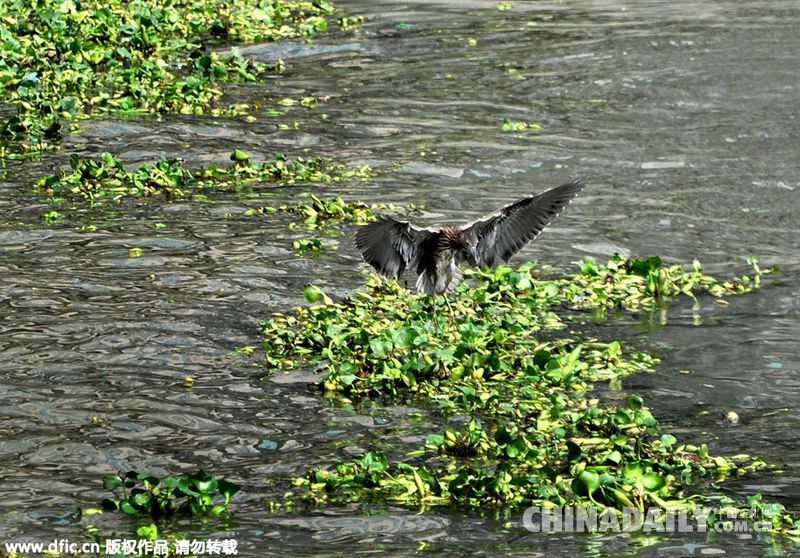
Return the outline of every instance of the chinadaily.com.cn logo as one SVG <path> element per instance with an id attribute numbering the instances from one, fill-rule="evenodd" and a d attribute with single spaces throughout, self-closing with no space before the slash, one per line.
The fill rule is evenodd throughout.
<path id="1" fill-rule="evenodd" d="M 530 532 L 588 532 L 598 533 L 640 531 L 646 533 L 667 533 L 724 532 L 735 533 L 768 531 L 772 525 L 767 509 L 694 507 L 687 509 L 666 510 L 659 508 L 650 508 L 643 510 L 636 508 L 608 508 L 602 509 L 583 507 L 558 506 L 550 508 L 530 507 L 525 510 L 521 520 L 522 526 Z"/>

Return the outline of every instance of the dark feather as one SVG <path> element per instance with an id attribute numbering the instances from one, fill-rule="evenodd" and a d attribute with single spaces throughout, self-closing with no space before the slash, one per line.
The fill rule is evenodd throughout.
<path id="1" fill-rule="evenodd" d="M 399 278 L 408 266 L 417 276 L 416 289 L 431 295 L 453 290 L 462 280 L 463 275 L 457 265 L 464 262 L 480 266 L 493 266 L 502 261 L 507 261 L 524 246 L 538 236 L 585 186 L 587 179 L 577 178 L 565 184 L 537 195 L 524 198 L 462 227 L 418 228 L 405 221 L 399 221 L 386 217 L 360 227 L 356 234 L 356 245 L 366 261 L 385 277 L 392 279 Z"/>
<path id="2" fill-rule="evenodd" d="M 506 206 L 492 213 L 464 226 L 464 231 L 471 244 L 476 246 L 478 266 L 495 266 L 502 261 L 506 262 L 529 242 L 536 238 L 547 225 L 551 223 L 578 193 L 586 186 L 587 178 L 581 177 L 537 195 L 527 197 Z"/>
<path id="3" fill-rule="evenodd" d="M 387 217 L 383 217 L 376 221 L 360 227 L 356 234 L 356 245 L 366 261 L 384 276 L 390 279 L 398 278 L 404 271 L 407 266 L 417 259 L 417 249 L 419 242 L 432 233 L 417 228 L 405 221 L 397 221 Z"/>

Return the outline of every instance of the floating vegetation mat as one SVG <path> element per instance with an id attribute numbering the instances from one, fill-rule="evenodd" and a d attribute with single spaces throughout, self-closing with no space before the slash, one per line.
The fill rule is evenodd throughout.
<path id="1" fill-rule="evenodd" d="M 239 114 L 251 110 L 246 106 L 219 104 L 223 85 L 233 82 L 255 82 L 266 73 L 280 70 L 281 64 L 269 66 L 244 58 L 236 50 L 220 55 L 212 48 L 237 43 L 263 42 L 284 38 L 309 38 L 327 29 L 336 12 L 332 4 L 324 1 L 274 0 L 196 0 L 190 1 L 124 0 L 6 0 L 0 4 L 0 43 L 4 49 L 0 62 L 0 103 L 13 107 L 11 114 L 5 109 L 0 118 L 0 144 L 13 142 L 16 151 L 29 152 L 45 149 L 61 136 L 64 125 L 96 114 L 125 113 Z M 360 18 L 338 18 L 340 28 L 350 29 Z"/>
<path id="2" fill-rule="evenodd" d="M 163 158 L 152 164 L 143 164 L 132 170 L 110 153 L 104 153 L 100 159 L 82 159 L 75 155 L 70 158 L 70 169 L 40 179 L 36 185 L 36 190 L 47 196 L 50 202 L 57 203 L 67 201 L 92 202 L 104 198 L 140 197 L 161 195 L 174 198 L 189 195 L 200 195 L 209 191 L 239 191 L 252 188 L 258 184 L 287 185 L 308 182 L 327 182 L 371 177 L 372 171 L 368 166 L 354 167 L 322 158 L 289 160 L 283 153 L 276 153 L 272 161 L 252 162 L 246 153 L 236 149 L 231 155 L 231 164 L 227 166 L 210 165 L 191 171 L 182 160 Z M 315 211 L 312 203 L 291 210 L 299 213 Z M 318 199 L 317 213 L 326 209 L 327 205 Z M 332 211 L 345 211 L 340 208 L 328 208 L 328 214 Z"/>
<path id="3" fill-rule="evenodd" d="M 53 209 L 43 213 L 42 218 L 49 225 L 61 224 L 64 220 L 63 209 L 82 208 L 109 201 L 118 202 L 126 198 L 140 198 L 161 197 L 169 199 L 191 199 L 197 201 L 210 201 L 212 194 L 227 192 L 259 199 L 275 187 L 304 183 L 311 184 L 368 179 L 375 174 L 369 166 L 353 167 L 324 158 L 290 160 L 280 152 L 272 160 L 253 162 L 242 150 L 235 150 L 230 157 L 232 164 L 224 166 L 210 165 L 190 170 L 182 160 L 162 158 L 151 164 L 146 163 L 131 169 L 110 153 L 105 153 L 98 159 L 82 159 L 75 155 L 70 158 L 70 169 L 40 178 L 35 185 L 36 191 L 47 198 Z M 344 222 L 362 224 L 375 219 L 374 209 L 398 209 L 390 204 L 368 204 L 358 201 L 347 201 L 339 197 L 324 197 L 305 192 L 296 194 L 298 201 L 290 205 L 249 207 L 243 215 L 268 215 L 280 212 L 295 217 L 288 227 L 335 236 L 341 233 L 336 227 Z M 292 246 L 298 254 L 308 253 L 319 255 L 323 248 L 322 239 L 312 237 L 293 240 Z M 83 225 L 83 230 L 91 230 L 95 225 Z"/>
<path id="4" fill-rule="evenodd" d="M 610 309 L 655 310 L 677 295 L 722 297 L 757 289 L 762 272 L 752 258 L 753 274 L 722 281 L 704 274 L 696 261 L 693 268 L 663 264 L 659 258 L 636 260 L 615 257 L 604 266 L 585 259 L 576 273 L 556 278 L 529 265 L 468 272 L 467 280 L 448 300 L 410 293 L 395 282 L 385 282 L 372 275 L 364 290 L 336 303 L 315 287 L 306 287 L 306 299 L 320 303 L 285 314 L 276 314 L 262 323 L 267 364 L 277 370 L 316 365 L 324 374 L 318 388 L 345 398 L 378 397 L 436 407 L 451 421 L 443 431 L 429 434 L 426 445 L 391 463 L 379 447 L 355 459 L 317 468 L 293 482 L 310 502 L 383 501 L 429 506 L 498 507 L 574 505 L 617 508 L 686 508 L 699 500 L 686 489 L 702 480 L 715 483 L 765 467 L 763 460 L 746 455 L 727 457 L 711 455 L 706 444 L 686 444 L 662 429 L 639 395 L 608 397 L 609 387 L 619 390 L 624 376 L 653 369 L 659 359 L 616 342 L 594 339 L 573 330 L 579 325 L 569 315 L 585 320 L 584 308 L 600 313 Z M 773 529 L 796 535 L 798 524 L 779 504 L 771 504 Z M 765 505 L 756 496 L 748 505 Z"/>

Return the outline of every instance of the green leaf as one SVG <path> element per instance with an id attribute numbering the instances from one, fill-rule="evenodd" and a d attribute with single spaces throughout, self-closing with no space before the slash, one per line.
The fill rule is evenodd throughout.
<path id="1" fill-rule="evenodd" d="M 194 484 L 190 478 L 186 477 L 181 477 L 178 482 L 178 487 L 180 491 L 189 496 L 199 497 L 200 493 L 195 489 Z"/>
<path id="2" fill-rule="evenodd" d="M 513 459 L 525 453 L 527 449 L 527 446 L 524 439 L 520 436 L 516 436 L 507 446 L 506 449 L 506 453 L 508 457 Z"/>
<path id="3" fill-rule="evenodd" d="M 220 479 L 218 483 L 218 490 L 227 500 L 240 491 L 241 487 L 237 484 L 223 479 Z"/>
<path id="4" fill-rule="evenodd" d="M 600 485 L 600 475 L 597 473 L 588 469 L 584 469 L 573 481 L 572 486 L 573 491 L 580 495 L 590 495 L 598 489 Z"/>
<path id="5" fill-rule="evenodd" d="M 382 452 L 376 451 L 372 451 L 364 454 L 361 460 L 361 466 L 371 473 L 382 473 L 388 468 L 388 461 L 386 457 Z"/>
<path id="6" fill-rule="evenodd" d="M 408 349 L 412 347 L 417 336 L 418 335 L 416 331 L 409 327 L 402 327 L 397 329 L 391 330 L 388 332 L 392 343 L 397 349 Z"/>
<path id="7" fill-rule="evenodd" d="M 158 527 L 154 524 L 149 524 L 137 528 L 136 532 L 138 536 L 150 541 L 158 539 Z"/>
<path id="8" fill-rule="evenodd" d="M 209 512 L 211 516 L 218 516 L 225 512 L 227 508 L 225 505 L 215 505 L 217 506 L 213 506 Z"/>
<path id="9" fill-rule="evenodd" d="M 119 487 L 123 485 L 123 479 L 118 475 L 111 475 L 103 477 L 103 487 L 109 490 L 114 490 Z"/>
<path id="10" fill-rule="evenodd" d="M 657 492 L 662 489 L 666 485 L 666 481 L 663 477 L 653 471 L 642 476 L 641 479 L 642 484 L 647 492 Z"/>
<path id="11" fill-rule="evenodd" d="M 623 507 L 634 508 L 636 507 L 632 500 L 630 498 L 628 494 L 621 490 L 615 488 L 611 488 L 614 497 L 618 504 Z"/>
<path id="12" fill-rule="evenodd" d="M 375 357 L 382 359 L 386 357 L 388 353 L 392 348 L 392 344 L 390 341 L 383 339 L 371 339 L 369 343 L 371 349 Z"/>
<path id="13" fill-rule="evenodd" d="M 633 410 L 640 410 L 643 405 L 643 399 L 636 395 L 630 395 L 626 400 L 628 407 Z"/>
<path id="14" fill-rule="evenodd" d="M 249 161 L 249 155 L 246 153 L 236 148 L 229 158 L 233 161 L 241 163 Z"/>
<path id="15" fill-rule="evenodd" d="M 159 479 L 150 473 L 143 472 L 136 475 L 136 479 L 140 481 L 145 482 L 153 486 L 157 486 L 159 483 Z"/>
<path id="16" fill-rule="evenodd" d="M 119 505 L 119 501 L 106 498 L 101 501 L 101 507 L 106 511 L 118 511 L 120 506 Z"/>
<path id="17" fill-rule="evenodd" d="M 429 434 L 426 439 L 426 445 L 435 446 L 437 447 L 442 445 L 444 442 L 444 436 L 439 434 Z"/>
<path id="18" fill-rule="evenodd" d="M 314 285 L 306 285 L 303 290 L 303 294 L 304 298 L 308 303 L 312 304 L 318 302 L 323 296 L 323 292 L 319 288 Z"/>
<path id="19" fill-rule="evenodd" d="M 161 488 L 173 489 L 178 487 L 179 483 L 178 479 L 174 477 L 166 477 L 161 480 Z"/>
<path id="20" fill-rule="evenodd" d="M 633 462 L 625 465 L 623 469 L 623 476 L 627 479 L 631 479 L 631 482 L 637 482 L 643 473 L 643 468 L 639 462 Z"/>
<path id="21" fill-rule="evenodd" d="M 138 494 L 133 495 L 133 503 L 139 506 L 143 507 L 149 504 L 151 500 L 152 496 L 149 492 L 136 493 Z"/>
<path id="22" fill-rule="evenodd" d="M 355 381 L 357 368 L 353 362 L 342 362 L 339 366 L 335 374 L 336 379 L 344 385 L 350 385 Z"/>
<path id="23" fill-rule="evenodd" d="M 651 272 L 663 267 L 663 263 L 660 257 L 656 256 L 650 256 L 652 257 L 642 260 L 632 260 L 630 263 L 631 272 L 644 277 L 648 276 Z"/>
<path id="24" fill-rule="evenodd" d="M 615 450 L 611 452 L 606 456 L 606 460 L 616 464 L 619 464 L 622 460 L 622 455 L 619 451 Z"/>
<path id="25" fill-rule="evenodd" d="M 218 481 L 201 468 L 200 470 L 188 476 L 188 478 L 197 491 L 202 495 L 216 492 Z"/>

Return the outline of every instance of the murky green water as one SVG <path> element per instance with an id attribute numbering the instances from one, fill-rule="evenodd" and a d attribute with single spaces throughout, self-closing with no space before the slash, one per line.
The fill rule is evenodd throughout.
<path id="1" fill-rule="evenodd" d="M 522 195 L 552 186 L 576 174 L 592 174 L 593 184 L 560 221 L 516 259 L 537 258 L 564 269 L 587 254 L 602 258 L 616 251 L 684 262 L 697 258 L 714 272 L 741 271 L 748 253 L 785 269 L 755 294 L 733 299 L 727 308 L 704 303 L 702 326 L 694 326 L 690 304 L 674 304 L 664 327 L 641 326 L 629 317 L 611 321 L 601 329 L 609 336 L 641 336 L 641 344 L 659 348 L 664 361 L 655 374 L 630 378 L 624 387 L 639 394 L 682 437 L 708 441 L 714 451 L 756 454 L 786 470 L 726 484 L 741 495 L 761 492 L 795 510 L 800 504 L 800 321 L 800 245 L 797 241 L 800 206 L 800 81 L 800 9 L 796 2 L 514 2 L 511 11 L 497 11 L 497 2 L 348 2 L 339 5 L 369 18 L 361 35 L 323 38 L 312 45 L 269 45 L 251 52 L 265 59 L 284 57 L 289 71 L 266 86 L 241 89 L 232 94 L 243 99 L 332 95 L 332 100 L 314 109 L 291 108 L 288 117 L 299 129 L 276 130 L 276 121 L 181 118 L 87 123 L 85 133 L 69 138 L 63 154 L 48 154 L 39 162 L 10 161 L 0 172 L 0 434 L 0 532 L 5 540 L 80 538 L 80 529 L 67 518 L 74 508 L 94 506 L 104 495 L 99 478 L 119 468 L 175 473 L 201 466 L 242 483 L 231 526 L 184 524 L 181 529 L 205 537 L 235 537 L 246 556 L 447 553 L 451 555 L 621 555 L 670 556 L 792 554 L 799 549 L 743 536 L 670 535 L 657 537 L 536 535 L 518 528 L 519 514 L 500 520 L 403 508 L 339 507 L 268 516 L 263 502 L 281 495 L 286 485 L 266 483 L 381 443 L 401 451 L 417 447 L 441 422 L 432 412 L 410 421 L 408 408 L 372 404 L 356 408 L 332 405 L 305 388 L 314 376 L 305 371 L 262 380 L 262 368 L 227 354 L 238 346 L 258 344 L 258 319 L 300 302 L 302 285 L 311 281 L 336 294 L 346 294 L 361 283 L 361 264 L 347 234 L 319 259 L 294 256 L 287 216 L 244 217 L 245 204 L 231 195 L 212 204 L 148 201 L 67 214 L 67 226 L 45 226 L 40 219 L 48 207 L 30 191 L 34 179 L 63 165 L 70 151 L 92 156 L 109 149 L 127 162 L 151 160 L 161 154 L 198 162 L 223 162 L 235 147 L 264 158 L 276 150 L 300 156 L 304 151 L 375 166 L 402 165 L 372 182 L 325 187 L 325 191 L 367 201 L 426 204 L 421 221 L 466 220 Z M 543 131 L 503 134 L 503 118 L 541 123 Z M 94 522 L 106 533 L 130 529 L 120 516 L 106 515 Z M 276 190 L 272 202 L 286 202 L 306 186 Z M 731 409 L 741 416 L 741 424 L 731 426 L 722 417 Z M 95 233 L 78 230 L 88 221 L 98 225 Z M 129 258 L 130 247 L 142 247 L 143 257 Z M 186 375 L 197 379 L 192 389 L 182 387 Z"/>

